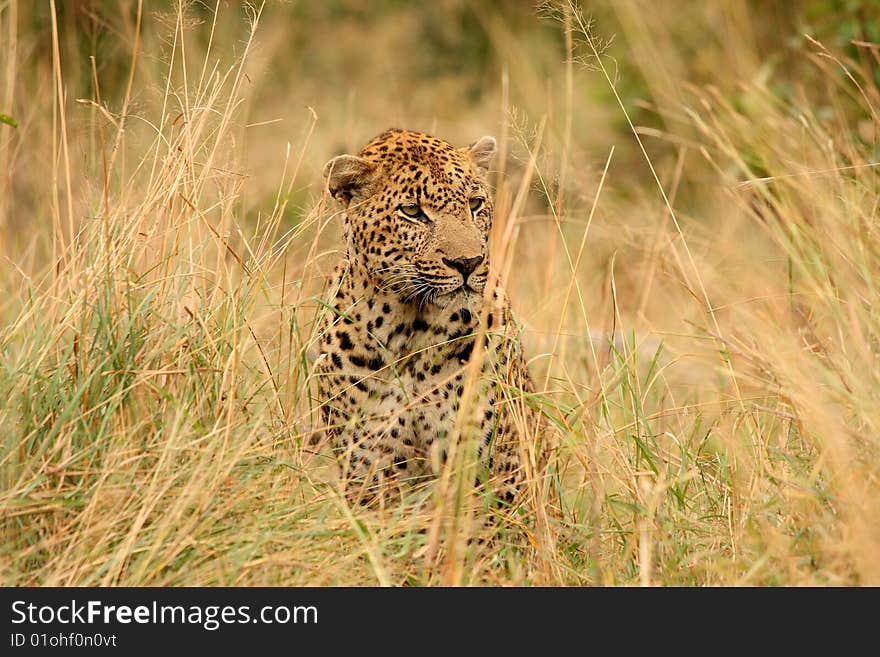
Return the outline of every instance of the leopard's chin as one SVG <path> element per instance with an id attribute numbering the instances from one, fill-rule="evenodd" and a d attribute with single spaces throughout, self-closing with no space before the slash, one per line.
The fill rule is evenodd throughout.
<path id="1" fill-rule="evenodd" d="M 476 289 L 466 284 L 447 292 L 440 293 L 432 298 L 432 304 L 441 308 L 444 308 L 455 303 L 461 304 L 472 310 L 479 310 L 482 303 L 483 293 L 482 289 Z"/>

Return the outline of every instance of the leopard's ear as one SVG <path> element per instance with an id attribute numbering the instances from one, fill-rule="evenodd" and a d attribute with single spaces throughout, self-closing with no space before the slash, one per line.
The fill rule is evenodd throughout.
<path id="1" fill-rule="evenodd" d="M 488 172 L 489 166 L 493 158 L 497 151 L 497 143 L 495 138 L 491 136 L 483 136 L 467 148 L 467 152 L 482 173 Z"/>
<path id="2" fill-rule="evenodd" d="M 333 158 L 324 167 L 323 174 L 327 182 L 327 186 L 332 196 L 347 207 L 351 200 L 357 193 L 371 182 L 376 171 L 376 165 L 361 157 L 348 154 L 344 154 Z"/>

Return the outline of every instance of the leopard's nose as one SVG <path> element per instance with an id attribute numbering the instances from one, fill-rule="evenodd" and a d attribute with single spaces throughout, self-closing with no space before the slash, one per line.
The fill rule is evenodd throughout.
<path id="1" fill-rule="evenodd" d="M 462 257 L 453 259 L 443 258 L 442 261 L 448 266 L 456 270 L 462 274 L 464 282 L 467 282 L 469 276 L 484 259 L 482 255 L 469 258 Z"/>

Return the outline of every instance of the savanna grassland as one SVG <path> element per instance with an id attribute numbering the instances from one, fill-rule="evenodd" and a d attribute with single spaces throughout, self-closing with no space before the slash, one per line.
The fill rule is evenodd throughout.
<path id="1" fill-rule="evenodd" d="M 136 2 L 0 0 L 0 585 L 880 585 L 880 180 L 877 168 L 880 109 L 880 6 L 869 0 L 748 1 L 601 0 L 578 4 L 451 0 L 436 2 Z M 312 445 L 320 430 L 310 360 L 327 277 L 340 257 L 338 206 L 326 195 L 320 169 L 331 156 L 356 149 L 389 126 L 425 130 L 462 146 L 487 133 L 499 138 L 493 259 L 514 301 L 538 394 L 527 397 L 554 428 L 556 450 L 519 511 L 492 513 L 450 473 L 400 506 L 360 509 L 341 495 L 330 451 Z"/>

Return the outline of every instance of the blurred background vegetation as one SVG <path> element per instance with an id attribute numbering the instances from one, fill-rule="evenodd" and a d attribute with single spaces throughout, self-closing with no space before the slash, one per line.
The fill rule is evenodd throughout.
<path id="1" fill-rule="evenodd" d="M 261 146 L 247 149 L 246 169 L 261 171 L 276 169 L 284 156 L 281 144 L 302 140 L 312 107 L 320 119 L 309 177 L 314 180 L 322 156 L 356 149 L 390 125 L 425 130 L 464 143 L 483 133 L 520 132 L 520 138 L 533 133 L 541 115 L 548 117 L 545 164 L 560 154 L 567 119 L 580 129 L 567 155 L 575 165 L 597 169 L 612 144 L 616 149 L 612 170 L 618 192 L 650 175 L 608 85 L 598 76 L 583 34 L 573 38 L 572 98 L 566 97 L 566 38 L 560 10 L 552 5 L 520 0 L 443 0 L 427 3 L 392 0 L 307 2 L 272 0 L 265 5 L 259 33 L 247 66 L 247 121 L 268 126 L 239 136 Z M 846 84 L 842 67 L 814 65 L 817 55 L 806 34 L 877 79 L 877 50 L 857 45 L 880 40 L 880 6 L 868 0 L 719 0 L 683 8 L 674 0 L 597 1 L 581 6 L 615 77 L 616 88 L 636 125 L 680 134 L 691 130 L 668 108 L 694 102 L 693 89 L 708 85 L 739 109 L 749 104 L 750 84 L 758 84 L 783 103 L 808 103 L 819 117 L 843 110 L 855 128 L 852 135 L 872 144 L 875 136 L 869 109 L 859 100 L 832 108 L 828 85 Z M 146 3 L 139 27 L 136 1 L 66 0 L 56 5 L 66 102 L 96 98 L 95 74 L 104 106 L 115 116 L 122 112 L 136 42 L 143 51 L 132 82 L 131 111 L 144 113 L 162 96 L 179 3 L 167 0 Z M 2 179 L 8 198 L 7 220 L 26 224 L 45 196 L 39 172 L 47 170 L 52 153 L 45 142 L 27 143 L 28 125 L 45 121 L 50 107 L 30 100 L 47 95 L 53 86 L 51 5 L 47 2 L 16 3 L 17 22 L 15 94 L 7 82 L 7 95 L 13 106 L 0 108 L 23 126 L 19 131 L 5 130 L 8 151 L 15 151 L 16 176 L 8 165 Z M 185 2 L 193 71 L 213 35 L 213 52 L 221 68 L 242 54 L 248 19 L 257 4 L 223 0 L 216 5 L 209 2 Z M 274 181 L 265 176 L 249 183 L 247 213 L 263 212 L 274 197 Z M 665 139 L 650 139 L 647 145 L 659 168 L 671 167 L 677 148 Z M 72 136 L 94 130 L 98 114 L 79 107 L 68 119 Z M 77 155 L 81 173 L 88 176 L 98 172 L 100 152 L 93 143 Z M 306 187 L 298 186 L 286 222 L 296 223 L 310 209 Z M 691 183 L 703 183 L 686 170 L 679 192 L 692 200 Z M 574 177 L 568 177 L 574 194 L 593 193 Z M 181 69 L 172 67 L 172 84 L 182 84 Z M 263 147 L 267 138 L 279 145 L 275 150 Z M 569 102 L 573 116 L 562 117 Z"/>
<path id="2" fill-rule="evenodd" d="M 559 11 L 528 0 L 443 0 L 427 3 L 393 0 L 305 2 L 279 0 L 266 3 L 255 53 L 248 65 L 249 84 L 248 115 L 252 121 L 272 121 L 273 139 L 296 140 L 312 106 L 324 128 L 318 134 L 326 151 L 353 150 L 389 125 L 431 130 L 461 141 L 480 131 L 497 131 L 512 118 L 505 111 L 514 107 L 521 117 L 562 114 L 565 100 L 561 71 L 567 55 Z M 816 68 L 808 35 L 878 78 L 876 50 L 857 45 L 880 41 L 880 5 L 869 0 L 718 0 L 688 7 L 685 12 L 676 0 L 596 1 L 581 6 L 615 72 L 617 88 L 637 125 L 667 128 L 673 119 L 657 109 L 685 100 L 690 85 L 713 85 L 735 105 L 749 102 L 743 85 L 758 81 L 783 102 L 806 101 L 820 114 L 830 114 L 827 69 Z M 137 1 L 67 0 L 56 3 L 64 81 L 68 100 L 95 97 L 92 56 L 103 100 L 109 111 L 120 113 L 127 86 L 137 20 Z M 594 74 L 585 43 L 575 43 L 574 122 L 583 127 L 573 156 L 592 161 L 616 144 L 615 175 L 644 176 L 644 162 L 629 138 L 625 118 L 615 109 L 610 89 Z M 28 103 L 52 84 L 52 28 L 48 1 L 17 3 L 18 66 L 36 74 L 18 75 L 14 106 L 0 109 L 20 122 L 41 121 L 48 107 Z M 140 31 L 140 42 L 163 44 L 145 53 L 152 66 L 140 66 L 134 79 L 133 106 L 147 105 L 162 85 L 163 61 L 172 45 L 177 2 L 162 0 L 146 3 Z M 217 5 L 214 55 L 228 63 L 241 54 L 249 4 L 224 0 Z M 184 2 L 196 59 L 208 44 L 215 15 L 213 2 Z M 872 119 L 862 102 L 845 106 L 855 125 Z M 19 166 L 45 167 L 38 151 L 19 153 Z M 38 190 L 18 189 L 13 200 L 33 206 Z M 668 144 L 651 141 L 652 154 L 661 157 Z M 86 131 L 85 116 L 71 116 L 72 124 Z M 854 134 L 871 140 L 873 132 L 863 128 Z M 840 83 L 846 75 L 843 69 L 833 72 Z M 559 134 L 564 123 L 560 120 L 551 126 Z"/>

